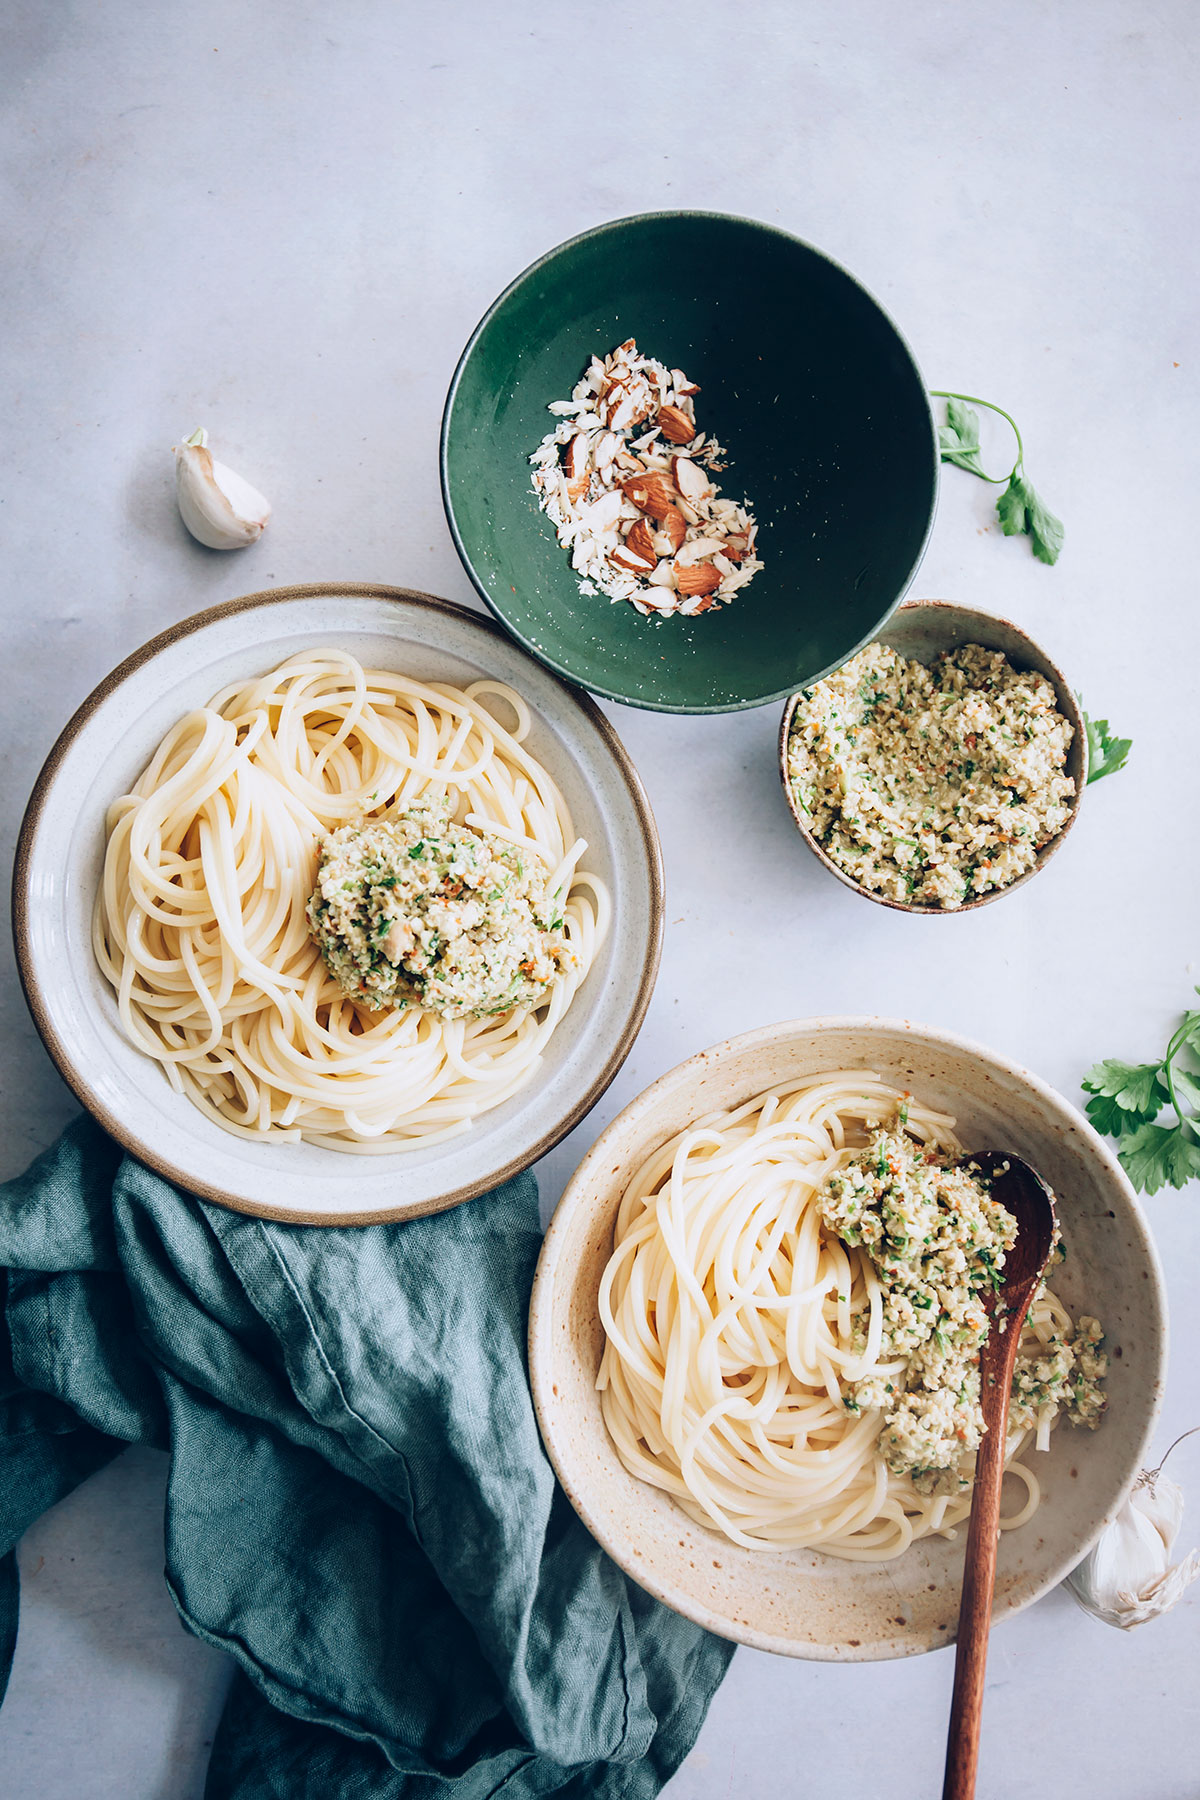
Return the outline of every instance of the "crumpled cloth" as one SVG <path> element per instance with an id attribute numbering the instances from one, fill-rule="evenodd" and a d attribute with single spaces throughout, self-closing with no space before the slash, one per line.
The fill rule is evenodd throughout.
<path id="1" fill-rule="evenodd" d="M 185 1625 L 240 1665 L 211 1755 L 208 1800 L 513 1800 L 545 1795 L 631 1800 L 656 1794 L 690 1749 L 733 1648 L 672 1613 L 626 1579 L 589 1536 L 555 1482 L 536 1428 L 525 1368 L 526 1307 L 541 1236 L 532 1174 L 434 1218 L 363 1228 L 290 1227 L 235 1214 L 182 1195 L 120 1151 L 89 1119 L 81 1119 L 24 1175 L 0 1191 L 0 1695 L 16 1641 L 18 1592 L 15 1545 L 28 1524 L 131 1442 L 170 1451 L 165 1520 L 166 1582 Z"/>

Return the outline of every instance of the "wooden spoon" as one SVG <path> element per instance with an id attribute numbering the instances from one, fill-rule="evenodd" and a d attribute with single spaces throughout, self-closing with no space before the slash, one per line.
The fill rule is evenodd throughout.
<path id="1" fill-rule="evenodd" d="M 970 1800 L 974 1794 L 998 1539 L 1000 1503 L 1012 1377 L 1022 1324 L 1045 1270 L 1053 1244 L 1056 1221 L 1052 1193 L 1030 1165 L 1007 1153 L 985 1152 L 963 1159 L 989 1176 L 991 1195 L 1017 1219 L 1018 1235 L 1005 1260 L 1002 1286 L 986 1301 L 993 1322 L 980 1356 L 981 1404 L 986 1430 L 978 1452 L 968 1533 L 958 1627 L 954 1683 L 942 1800 Z"/>

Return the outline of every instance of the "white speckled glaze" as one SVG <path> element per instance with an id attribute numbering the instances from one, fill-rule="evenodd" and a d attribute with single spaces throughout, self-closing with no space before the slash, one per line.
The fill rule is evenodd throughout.
<path id="1" fill-rule="evenodd" d="M 662 880 L 656 828 L 640 782 L 614 731 L 589 699 L 544 669 L 491 622 L 452 604 L 407 590 L 348 584 L 274 590 L 213 608 L 162 634 L 113 672 L 68 724 L 44 768 L 25 815 L 14 882 L 14 929 L 26 997 L 48 1048 L 81 1101 L 140 1159 L 193 1192 L 240 1210 L 297 1223 L 361 1224 L 442 1210 L 529 1166 L 569 1130 L 604 1091 L 628 1053 L 653 990 L 662 936 Z M 253 1143 L 226 1132 L 170 1087 L 160 1067 L 129 1044 L 90 945 L 90 918 L 103 857 L 105 809 L 134 781 L 171 724 L 231 681 L 271 670 L 290 655 L 326 643 L 346 648 L 366 664 L 462 684 L 489 674 L 520 691 L 534 716 L 528 745 L 554 775 L 588 844 L 587 864 L 611 886 L 615 913 L 608 939 L 529 1085 L 461 1136 L 426 1150 L 357 1156 L 303 1143 Z"/>
<path id="2" fill-rule="evenodd" d="M 1019 889 L 1043 869 L 1062 844 L 1078 816 L 1088 773 L 1086 733 L 1078 700 L 1058 667 L 1029 635 L 1007 619 L 951 601 L 930 599 L 904 601 L 875 639 L 907 659 L 929 664 L 940 653 L 975 643 L 1002 654 L 1019 670 L 1033 669 L 1044 676 L 1054 688 L 1059 709 L 1074 728 L 1067 755 L 1066 772 L 1075 782 L 1075 793 L 1064 825 L 1038 854 L 1032 867 L 1004 886 L 985 893 L 954 908 L 897 900 L 862 886 L 829 855 L 813 831 L 791 788 L 788 766 L 788 739 L 800 693 L 790 696 L 784 707 L 778 741 L 779 767 L 786 802 L 803 840 L 825 868 L 854 893 L 896 911 L 934 916 L 953 916 L 985 906 Z"/>
<path id="3" fill-rule="evenodd" d="M 1166 1354 L 1165 1298 L 1157 1257 L 1125 1174 L 1086 1121 L 1034 1075 L 982 1047 L 908 1022 L 861 1018 L 797 1020 L 746 1033 L 694 1056 L 658 1080 L 619 1115 L 591 1149 L 564 1192 L 538 1264 L 530 1316 L 530 1370 L 539 1423 L 558 1476 L 583 1520 L 615 1561 L 655 1596 L 718 1634 L 758 1648 L 816 1660 L 869 1660 L 915 1654 L 947 1644 L 955 1638 L 965 1526 L 956 1540 L 924 1539 L 890 1564 L 847 1563 L 812 1551 L 749 1552 L 691 1521 L 667 1496 L 634 1479 L 620 1465 L 603 1422 L 594 1383 L 604 1337 L 595 1304 L 621 1191 L 646 1154 L 701 1115 L 742 1102 L 792 1074 L 861 1067 L 872 1069 L 956 1116 L 959 1136 L 968 1148 L 1009 1148 L 1030 1162 L 1054 1187 L 1068 1256 L 1053 1284 L 1070 1310 L 1094 1311 L 1105 1327 L 1110 1358 L 1109 1408 L 1096 1433 L 1059 1424 L 1049 1452 L 1031 1459 L 1043 1489 L 1042 1506 L 1025 1528 L 1001 1535 L 994 1617 L 1003 1618 L 1029 1605 L 1068 1573 L 1119 1508 L 1145 1457 L 1161 1396 Z"/>

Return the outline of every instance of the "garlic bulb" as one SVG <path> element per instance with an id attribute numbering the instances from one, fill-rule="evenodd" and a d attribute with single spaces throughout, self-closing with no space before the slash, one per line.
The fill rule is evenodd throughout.
<path id="1" fill-rule="evenodd" d="M 1130 1629 L 1170 1609 L 1200 1572 L 1200 1554 L 1196 1551 L 1172 1567 L 1168 1559 L 1182 1520 L 1184 1497 L 1180 1486 L 1162 1473 L 1162 1463 L 1156 1470 L 1142 1470 L 1126 1503 L 1081 1564 L 1065 1579 L 1078 1601 L 1094 1617 L 1122 1629 Z"/>
<path id="2" fill-rule="evenodd" d="M 175 449 L 177 502 L 182 519 L 192 536 L 209 548 L 225 550 L 242 548 L 258 540 L 264 529 L 272 509 L 264 497 L 233 471 L 213 459 L 207 447 L 207 432 L 200 428 Z"/>

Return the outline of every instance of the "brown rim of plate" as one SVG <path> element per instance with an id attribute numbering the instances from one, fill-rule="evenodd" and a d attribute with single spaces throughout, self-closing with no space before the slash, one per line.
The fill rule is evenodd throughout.
<path id="1" fill-rule="evenodd" d="M 170 1161 L 154 1154 L 99 1100 L 76 1068 L 50 1020 L 33 970 L 28 937 L 27 869 L 44 799 L 67 749 L 94 712 L 131 674 L 165 648 L 223 618 L 299 599 L 343 596 L 405 602 L 467 620 L 484 633 L 528 654 L 497 621 L 468 607 L 422 592 L 377 583 L 305 583 L 257 592 L 204 609 L 157 634 L 112 670 L 77 708 L 57 738 L 34 784 L 18 837 L 12 880 L 12 929 L 19 977 L 27 1006 L 52 1062 L 84 1107 L 116 1141 L 148 1167 L 184 1191 L 240 1213 L 287 1224 L 356 1226 L 399 1222 L 444 1211 L 504 1183 L 529 1168 L 573 1129 L 608 1089 L 629 1054 L 647 1011 L 659 968 L 664 926 L 664 883 L 660 843 L 652 810 L 636 767 L 610 722 L 589 695 L 541 664 L 541 671 L 597 730 L 625 782 L 636 813 L 649 864 L 651 933 L 633 1007 L 613 1053 L 583 1096 L 553 1128 L 526 1151 L 486 1177 L 428 1201 L 395 1209 L 341 1214 L 284 1211 L 244 1200 L 228 1191 L 186 1178 Z"/>
<path id="2" fill-rule="evenodd" d="M 808 848 L 833 876 L 855 893 L 875 903 L 904 913 L 931 916 L 957 916 L 1005 897 L 1037 875 L 1060 847 L 1076 820 L 1088 774 L 1087 738 L 1081 710 L 1059 667 L 1026 631 L 1001 615 L 944 599 L 904 600 L 872 642 L 884 641 L 888 629 L 909 612 L 942 610 L 970 614 L 1003 627 L 1028 644 L 1044 660 L 1060 709 L 1071 724 L 1082 753 L 1081 773 L 1066 821 L 1058 832 L 1038 853 L 1033 866 L 1010 882 L 955 907 L 921 904 L 896 900 L 862 886 L 828 855 L 808 824 L 791 787 L 788 770 L 788 742 L 794 712 L 805 689 L 792 694 L 785 703 L 778 739 L 778 764 L 785 800 L 795 823 Z"/>

